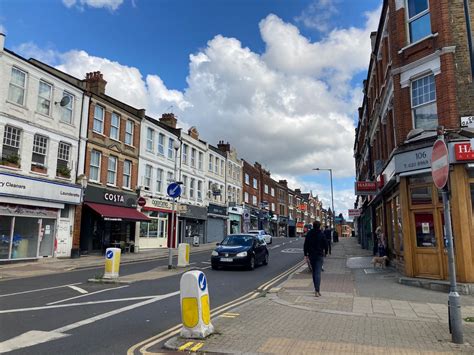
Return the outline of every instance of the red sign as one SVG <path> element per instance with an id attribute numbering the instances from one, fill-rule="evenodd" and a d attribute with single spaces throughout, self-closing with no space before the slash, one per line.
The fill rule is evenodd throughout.
<path id="1" fill-rule="evenodd" d="M 469 143 L 459 143 L 454 145 L 455 156 L 457 161 L 467 161 L 474 160 L 474 153 L 471 148 L 471 144 Z"/>
<path id="2" fill-rule="evenodd" d="M 375 195 L 377 191 L 377 186 L 376 182 L 368 181 L 357 181 L 359 182 L 355 182 L 355 194 L 358 195 Z"/>
<path id="3" fill-rule="evenodd" d="M 349 209 L 348 212 L 349 217 L 359 217 L 361 214 L 361 210 L 359 209 Z"/>
<path id="4" fill-rule="evenodd" d="M 300 204 L 299 209 L 302 211 L 306 211 L 306 205 L 304 204 Z"/>
<path id="5" fill-rule="evenodd" d="M 380 189 L 382 189 L 384 185 L 384 176 L 382 175 L 378 175 L 376 180 L 377 184 L 377 187 Z"/>
<path id="6" fill-rule="evenodd" d="M 444 140 L 438 140 L 433 144 L 433 149 L 431 163 L 432 175 L 435 186 L 439 189 L 442 189 L 446 184 L 448 179 L 449 173 L 449 166 L 448 151 Z"/>
<path id="7" fill-rule="evenodd" d="M 139 197 L 137 201 L 138 206 L 142 207 L 146 205 L 146 199 L 143 197 Z"/>

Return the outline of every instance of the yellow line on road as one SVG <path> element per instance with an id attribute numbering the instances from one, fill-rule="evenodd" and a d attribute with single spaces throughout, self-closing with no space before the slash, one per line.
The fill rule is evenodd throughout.
<path id="1" fill-rule="evenodd" d="M 193 342 L 188 342 L 178 348 L 179 352 L 180 351 L 186 350 L 189 347 L 195 343 Z"/>
<path id="2" fill-rule="evenodd" d="M 200 349 L 204 344 L 205 343 L 197 343 L 195 346 L 190 349 L 189 350 L 194 352 Z"/>

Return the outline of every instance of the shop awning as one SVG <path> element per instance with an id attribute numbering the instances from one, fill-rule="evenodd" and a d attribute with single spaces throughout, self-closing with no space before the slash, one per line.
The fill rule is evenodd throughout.
<path id="1" fill-rule="evenodd" d="M 147 216 L 140 212 L 135 209 L 131 208 L 122 207 L 88 202 L 84 204 L 92 209 L 107 221 L 148 221 L 150 220 Z"/>

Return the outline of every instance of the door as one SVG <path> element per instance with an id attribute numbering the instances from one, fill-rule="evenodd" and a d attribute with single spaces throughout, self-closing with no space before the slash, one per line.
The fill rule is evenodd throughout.
<path id="1" fill-rule="evenodd" d="M 54 251 L 55 231 L 56 220 L 50 219 L 42 219 L 42 223 L 40 237 L 39 253 L 39 257 L 44 257 L 53 256 Z"/>
<path id="2" fill-rule="evenodd" d="M 223 219 L 216 218 L 212 218 L 210 217 L 207 221 L 208 226 L 207 231 L 207 243 L 214 242 L 219 242 L 223 240 L 225 236 L 225 224 Z"/>
<path id="3" fill-rule="evenodd" d="M 56 257 L 69 257 L 71 252 L 72 244 L 72 240 L 70 231 L 71 225 L 69 220 L 59 220 L 57 228 L 57 234 L 56 238 L 57 242 Z"/>

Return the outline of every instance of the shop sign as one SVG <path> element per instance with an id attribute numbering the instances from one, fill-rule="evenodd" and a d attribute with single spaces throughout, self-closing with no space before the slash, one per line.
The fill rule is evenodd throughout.
<path id="1" fill-rule="evenodd" d="M 180 205 L 179 207 L 180 217 L 195 219 L 206 220 L 207 218 L 207 208 L 203 207 L 196 206 L 190 205 Z M 180 206 L 185 206 L 186 210 L 184 212 L 184 208 Z"/>
<path id="2" fill-rule="evenodd" d="M 44 180 L 5 173 L 0 173 L 0 194 L 19 197 L 28 199 L 49 201 L 62 203 L 77 204 L 81 203 L 81 187 L 48 181 Z"/>
<path id="3" fill-rule="evenodd" d="M 19 216 L 24 216 L 42 218 L 53 218 L 53 219 L 57 218 L 58 214 L 56 210 L 51 210 L 40 208 L 31 207 L 27 207 L 16 205 L 0 205 L 0 215 Z"/>
<path id="4" fill-rule="evenodd" d="M 240 206 L 232 206 L 228 207 L 228 214 L 233 214 L 242 215 L 243 213 L 243 208 Z"/>
<path id="5" fill-rule="evenodd" d="M 150 198 L 146 198 L 146 203 L 144 207 L 145 209 L 148 208 L 155 208 L 172 211 L 172 202 L 165 200 Z"/>
<path id="6" fill-rule="evenodd" d="M 123 207 L 137 208 L 137 196 L 134 194 L 121 191 L 112 190 L 89 185 L 85 190 L 84 201 L 111 205 Z"/>
<path id="7" fill-rule="evenodd" d="M 301 211 L 306 211 L 307 209 L 306 205 L 305 204 L 301 204 L 300 203 L 299 208 Z"/>
<path id="8" fill-rule="evenodd" d="M 384 185 L 384 176 L 382 175 L 378 175 L 376 180 L 377 186 L 378 189 L 382 189 Z"/>
<path id="9" fill-rule="evenodd" d="M 226 207 L 213 204 L 209 204 L 208 208 L 208 212 L 209 214 L 224 215 L 224 216 L 227 215 L 227 209 Z"/>
<path id="10" fill-rule="evenodd" d="M 361 210 L 359 209 L 349 209 L 348 212 L 348 216 L 351 217 L 359 217 L 361 214 Z"/>
<path id="11" fill-rule="evenodd" d="M 183 215 L 187 213 L 188 211 L 188 206 L 183 204 L 179 204 L 181 205 L 178 205 L 177 210 L 181 215 Z"/>
<path id="12" fill-rule="evenodd" d="M 460 117 L 460 126 L 463 127 L 474 127 L 474 116 L 462 116 L 464 117 Z"/>
<path id="13" fill-rule="evenodd" d="M 471 143 L 459 143 L 454 145 L 455 156 L 457 161 L 469 161 L 474 160 L 474 152 L 471 147 Z"/>
<path id="14" fill-rule="evenodd" d="M 376 182 L 370 181 L 357 181 L 359 182 L 355 182 L 355 194 L 358 195 L 375 195 L 377 191 L 377 187 Z"/>
<path id="15" fill-rule="evenodd" d="M 296 225 L 297 228 L 304 228 L 304 222 L 297 222 Z"/>
<path id="16" fill-rule="evenodd" d="M 395 156 L 395 169 L 396 173 L 409 172 L 409 171 L 431 168 L 432 145 L 428 147 L 412 151 L 402 153 Z"/>

